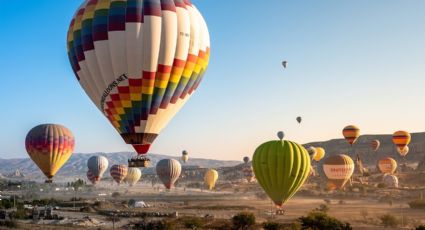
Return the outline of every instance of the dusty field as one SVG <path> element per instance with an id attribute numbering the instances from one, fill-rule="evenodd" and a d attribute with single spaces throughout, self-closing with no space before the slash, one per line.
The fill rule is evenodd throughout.
<path id="1" fill-rule="evenodd" d="M 235 193 L 233 189 L 225 190 L 218 192 L 202 191 L 198 189 L 187 189 L 179 188 L 169 191 L 153 189 L 150 185 L 144 184 L 133 187 L 111 185 L 107 184 L 88 191 L 72 192 L 58 192 L 42 193 L 47 198 L 54 197 L 58 199 L 68 200 L 75 195 L 91 202 L 100 201 L 106 204 L 96 210 L 109 211 L 117 210 L 124 211 L 153 212 L 163 212 L 167 213 L 178 212 L 180 216 L 194 216 L 203 217 L 208 214 L 217 219 L 229 219 L 235 214 L 242 211 L 249 211 L 255 213 L 258 223 L 270 219 L 281 222 L 292 222 L 303 215 L 325 203 L 324 199 L 330 199 L 329 214 L 341 220 L 348 222 L 356 229 L 384 229 L 377 218 L 380 215 L 389 213 L 403 219 L 403 226 L 398 229 L 411 229 L 419 223 L 425 224 L 425 211 L 410 209 L 406 202 L 396 201 L 392 204 L 379 202 L 373 198 L 335 198 L 331 196 L 296 196 L 285 205 L 285 215 L 270 215 L 276 211 L 270 201 L 257 198 L 254 192 L 244 191 Z M 73 229 L 112 229 L 112 221 L 94 212 L 88 213 L 78 211 L 74 212 L 72 207 L 56 212 L 60 215 L 66 217 L 66 220 L 60 222 L 46 221 L 33 224 L 29 221 L 20 224 L 23 229 L 72 229 L 65 226 L 73 225 Z M 142 200 L 148 203 L 152 207 L 132 209 L 122 204 L 131 199 Z M 137 218 L 122 218 L 115 226 L 120 228 L 133 221 L 137 221 Z M 87 215 L 97 224 L 93 224 L 89 221 L 82 221 Z M 119 192 L 121 196 L 114 198 L 110 197 L 113 192 Z"/>

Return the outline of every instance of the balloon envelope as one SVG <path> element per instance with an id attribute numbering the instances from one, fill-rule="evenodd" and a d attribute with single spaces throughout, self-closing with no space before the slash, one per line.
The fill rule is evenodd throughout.
<path id="1" fill-rule="evenodd" d="M 297 117 L 296 119 L 298 123 L 301 123 L 302 122 L 302 118 L 301 117 Z"/>
<path id="2" fill-rule="evenodd" d="M 284 136 L 285 136 L 283 131 L 279 131 L 277 134 L 278 138 L 281 140 L 283 140 Z"/>
<path id="3" fill-rule="evenodd" d="M 96 178 L 96 180 L 100 180 L 106 170 L 107 170 L 109 163 L 106 157 L 102 156 L 93 156 L 89 158 L 87 162 L 87 166 L 89 170 Z"/>
<path id="4" fill-rule="evenodd" d="M 386 174 L 393 174 L 395 171 L 397 167 L 397 163 L 393 158 L 387 157 L 386 158 L 382 158 L 378 163 L 378 167 L 381 172 L 381 173 Z"/>
<path id="5" fill-rule="evenodd" d="M 397 150 L 400 156 L 404 157 L 408 154 L 409 150 L 409 146 L 404 146 L 406 147 L 402 148 L 397 147 Z"/>
<path id="6" fill-rule="evenodd" d="M 209 62 L 210 48 L 210 38 L 206 22 L 195 6 L 188 1 L 176 0 L 139 0 L 127 1 L 105 0 L 100 1 L 86 0 L 76 12 L 70 24 L 67 39 L 68 57 L 77 79 L 84 90 L 97 107 L 107 118 L 127 144 L 131 144 L 139 154 L 146 154 L 153 142 L 160 132 L 195 92 L 204 76 Z"/>
<path id="7" fill-rule="evenodd" d="M 359 137 L 360 133 L 360 132 L 359 128 L 353 125 L 349 125 L 344 128 L 342 132 L 344 137 L 350 145 L 354 144 L 358 137 Z"/>
<path id="8" fill-rule="evenodd" d="M 317 152 L 316 148 L 312 146 L 311 146 L 307 148 L 306 149 L 311 159 L 314 159 L 315 155 L 316 157 Z"/>
<path id="9" fill-rule="evenodd" d="M 167 189 L 171 189 L 174 185 L 174 184 L 178 179 L 181 173 L 181 165 L 177 160 L 171 159 L 163 159 L 158 162 L 156 166 L 156 171 L 159 178 Z"/>
<path id="10" fill-rule="evenodd" d="M 128 170 L 127 174 L 124 180 L 127 183 L 132 186 L 136 184 L 140 179 L 142 175 L 142 173 L 140 169 L 138 168 L 130 167 Z"/>
<path id="11" fill-rule="evenodd" d="M 326 158 L 323 164 L 323 170 L 328 180 L 328 189 L 332 190 L 335 189 L 342 189 L 353 174 L 355 165 L 352 159 L 348 156 L 343 154 L 335 155 Z M 329 186 L 329 184 L 332 185 L 333 186 Z"/>
<path id="12" fill-rule="evenodd" d="M 310 173 L 310 159 L 306 149 L 297 143 L 289 141 L 270 141 L 260 145 L 255 151 L 252 161 L 255 177 L 263 189 L 276 205 L 280 207 L 298 191 L 305 181 Z"/>
<path id="13" fill-rule="evenodd" d="M 98 180 L 97 180 L 93 173 L 89 170 L 88 172 L 87 170 L 87 174 L 86 174 L 89 181 L 94 185 L 98 183 L 100 181 Z"/>
<path id="14" fill-rule="evenodd" d="M 73 153 L 75 142 L 74 137 L 70 130 L 61 125 L 53 124 L 44 124 L 35 127 L 29 131 L 26 137 L 25 144 L 27 152 L 31 158 L 50 181 L 62 166 L 66 163 Z"/>
<path id="15" fill-rule="evenodd" d="M 410 133 L 409 133 L 405 131 L 396 131 L 393 135 L 393 142 L 397 147 L 402 149 L 407 146 L 410 142 L 411 141 L 411 137 Z"/>
<path id="16" fill-rule="evenodd" d="M 320 161 L 325 156 L 325 152 L 324 148 L 320 147 L 315 147 L 316 151 L 316 153 L 313 159 L 316 161 Z"/>
<path id="17" fill-rule="evenodd" d="M 371 141 L 371 146 L 372 150 L 376 152 L 379 148 L 380 146 L 380 141 L 376 139 Z"/>
<path id="18" fill-rule="evenodd" d="M 110 173 L 114 181 L 118 183 L 119 185 L 122 182 L 127 175 L 128 171 L 128 167 L 125 165 L 112 165 L 110 169 Z"/>
<path id="19" fill-rule="evenodd" d="M 246 156 L 243 158 L 243 162 L 246 164 L 249 163 L 250 159 L 248 156 Z"/>
<path id="20" fill-rule="evenodd" d="M 204 176 L 204 181 L 210 191 L 211 190 L 215 187 L 215 185 L 218 179 L 218 173 L 217 171 L 213 169 L 208 169 L 210 170 L 207 170 Z"/>
<path id="21" fill-rule="evenodd" d="M 394 175 L 389 174 L 385 174 L 383 177 L 383 183 L 387 186 L 385 187 L 394 188 L 398 188 L 399 186 L 399 182 L 398 178 Z"/>

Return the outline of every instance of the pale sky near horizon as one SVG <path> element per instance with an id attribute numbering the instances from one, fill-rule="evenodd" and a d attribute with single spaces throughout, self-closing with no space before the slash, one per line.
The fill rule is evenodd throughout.
<path id="1" fill-rule="evenodd" d="M 244 155 L 251 156 L 256 147 L 263 142 L 276 138 L 276 131 L 283 130 L 286 134 L 286 138 L 301 143 L 339 138 L 344 125 L 353 124 L 359 126 L 363 134 L 383 134 L 402 129 L 412 132 L 425 131 L 425 108 L 422 103 L 425 96 L 425 1 L 380 0 L 372 1 L 365 0 L 347 1 L 282 0 L 258 1 L 192 0 L 207 20 L 212 41 L 210 65 L 203 82 L 193 97 L 162 132 L 153 145 L 151 152 L 170 155 L 179 155 L 184 148 L 194 157 L 233 160 L 241 160 Z M 76 138 L 76 153 L 133 151 L 131 147 L 127 146 L 102 114 L 87 97 L 74 77 L 67 58 L 66 45 L 66 34 L 70 20 L 81 0 L 54 1 L 50 0 L 27 1 L 0 0 L 0 52 L 1 86 L 0 95 L 3 101 L 0 111 L 0 158 L 27 157 L 24 142 L 26 134 L 32 127 L 42 123 L 60 123 L 71 129 Z M 288 67 L 285 71 L 281 65 L 282 60 L 288 60 Z M 299 115 L 304 118 L 300 126 L 294 119 Z"/>

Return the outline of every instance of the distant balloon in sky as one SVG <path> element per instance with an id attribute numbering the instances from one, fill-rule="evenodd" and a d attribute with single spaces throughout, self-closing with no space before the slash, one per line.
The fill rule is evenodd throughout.
<path id="1" fill-rule="evenodd" d="M 276 206 L 280 207 L 295 194 L 309 176 L 311 163 L 307 151 L 303 146 L 291 141 L 282 140 L 263 142 L 255 151 L 252 160 L 252 164 L 255 176 L 258 182 L 266 193 L 272 200 Z"/>
<path id="2" fill-rule="evenodd" d="M 319 161 L 325 156 L 325 152 L 324 148 L 320 147 L 315 147 L 316 151 L 316 153 L 313 159 L 318 162 Z"/>
<path id="3" fill-rule="evenodd" d="M 74 137 L 70 130 L 61 125 L 53 124 L 44 124 L 35 127 L 29 131 L 26 137 L 25 144 L 26 150 L 30 157 L 45 175 L 48 179 L 45 183 L 51 183 L 52 179 L 59 170 L 70 158 L 74 150 L 75 142 Z"/>
<path id="4" fill-rule="evenodd" d="M 409 150 L 409 146 L 405 146 L 404 148 L 397 147 L 397 151 L 401 157 L 404 157 L 408 154 Z"/>
<path id="5" fill-rule="evenodd" d="M 410 133 L 409 133 L 405 131 L 396 131 L 393 135 L 393 142 L 398 148 L 402 149 L 407 146 L 410 142 L 411 141 L 411 137 Z"/>
<path id="6" fill-rule="evenodd" d="M 132 167 L 130 168 L 129 168 L 126 176 L 124 180 L 127 183 L 131 186 L 135 185 L 140 179 L 142 175 L 141 169 Z"/>
<path id="7" fill-rule="evenodd" d="M 283 131 L 279 131 L 277 134 L 278 138 L 281 140 L 283 140 L 284 136 L 285 136 Z"/>
<path id="8" fill-rule="evenodd" d="M 137 0 L 127 1 L 105 0 L 86 0 L 76 12 L 70 24 L 67 39 L 68 56 L 73 70 L 81 86 L 100 111 L 105 115 L 127 144 L 131 144 L 140 156 L 147 153 L 151 145 L 164 127 L 183 106 L 199 86 L 209 63 L 210 47 L 210 38 L 206 22 L 199 11 L 190 1 L 182 0 Z M 140 157 L 129 162 L 132 166 L 143 165 L 150 160 L 144 157 Z"/>
<path id="9" fill-rule="evenodd" d="M 127 176 L 128 171 L 128 167 L 125 165 L 112 165 L 110 169 L 110 175 L 112 176 L 113 180 L 119 184 L 121 184 L 126 176 Z"/>
<path id="10" fill-rule="evenodd" d="M 349 125 L 344 128 L 342 132 L 344 137 L 350 145 L 353 145 L 357 139 L 360 135 L 360 131 L 359 128 L 353 125 Z"/>
<path id="11" fill-rule="evenodd" d="M 284 68 L 285 70 L 287 67 L 288 62 L 286 61 L 282 61 L 282 65 Z"/>
<path id="12" fill-rule="evenodd" d="M 171 189 L 180 176 L 181 172 L 181 165 L 177 160 L 171 159 L 163 159 L 158 162 L 156 166 L 156 172 L 159 178 L 167 189 Z"/>
<path id="13" fill-rule="evenodd" d="M 394 159 L 390 157 L 388 157 L 381 159 L 378 163 L 378 167 L 381 172 L 381 173 L 386 174 L 393 174 L 395 171 L 397 167 L 397 163 Z"/>
<path id="14" fill-rule="evenodd" d="M 246 156 L 243 158 L 243 162 L 246 164 L 249 163 L 250 159 L 248 156 Z"/>
<path id="15" fill-rule="evenodd" d="M 218 172 L 216 170 L 212 169 L 208 169 L 205 174 L 204 177 L 204 181 L 210 191 L 211 190 L 215 187 L 215 185 L 218 179 Z"/>
<path id="16" fill-rule="evenodd" d="M 107 169 L 109 165 L 109 163 L 106 157 L 102 156 L 93 156 L 89 158 L 87 162 L 87 166 L 90 172 L 94 175 L 95 179 L 99 181 Z"/>
<path id="17" fill-rule="evenodd" d="M 380 146 L 380 141 L 376 139 L 371 141 L 371 146 L 372 150 L 376 152 L 379 148 Z"/>
<path id="18" fill-rule="evenodd" d="M 354 162 L 350 157 L 344 154 L 340 154 L 338 155 L 334 155 L 326 158 L 323 164 L 323 170 L 325 174 L 328 179 L 328 189 L 332 190 L 335 189 L 342 189 L 351 177 L 354 171 L 354 166 L 355 168 Z"/>
<path id="19" fill-rule="evenodd" d="M 182 160 L 185 164 L 189 159 L 189 155 L 187 151 L 185 149 L 182 153 Z"/>
<path id="20" fill-rule="evenodd" d="M 302 116 L 301 118 L 300 116 L 296 118 L 297 122 L 300 124 L 302 121 Z"/>

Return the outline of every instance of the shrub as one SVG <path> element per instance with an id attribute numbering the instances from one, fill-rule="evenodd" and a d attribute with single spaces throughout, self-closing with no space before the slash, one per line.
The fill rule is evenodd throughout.
<path id="1" fill-rule="evenodd" d="M 280 223 L 268 221 L 269 222 L 264 222 L 262 225 L 264 230 L 301 230 L 301 225 L 298 223 L 289 223 L 283 224 L 285 223 Z"/>
<path id="2" fill-rule="evenodd" d="M 315 209 L 316 211 L 321 212 L 327 213 L 328 212 L 330 208 L 325 204 L 321 204 L 320 206 L 319 204 L 319 207 Z"/>
<path id="3" fill-rule="evenodd" d="M 425 200 L 415 200 L 408 202 L 408 203 L 410 207 L 410 208 L 415 209 L 425 209 Z"/>
<path id="4" fill-rule="evenodd" d="M 233 226 L 235 229 L 246 229 L 254 225 L 255 225 L 255 215 L 252 213 L 246 212 L 242 212 L 234 216 L 233 216 L 232 220 Z"/>
<path id="5" fill-rule="evenodd" d="M 0 222 L 0 226 L 4 226 L 8 228 L 18 228 L 18 223 L 14 220 L 1 220 Z"/>
<path id="6" fill-rule="evenodd" d="M 387 227 L 391 227 L 392 228 L 396 227 L 400 224 L 400 220 L 398 219 L 394 216 L 390 214 L 385 214 L 383 215 L 378 217 L 381 221 L 382 225 L 387 228 Z"/>
<path id="7" fill-rule="evenodd" d="M 172 225 L 169 223 L 163 220 L 147 222 L 144 220 L 135 224 L 134 229 L 141 230 L 172 230 L 174 229 Z"/>
<path id="8" fill-rule="evenodd" d="M 425 225 L 420 225 L 416 227 L 415 230 L 425 230 Z"/>
<path id="9" fill-rule="evenodd" d="M 324 199 L 324 202 L 329 205 L 330 203 L 331 205 L 331 200 L 329 199 Z"/>
<path id="10" fill-rule="evenodd" d="M 333 217 L 329 216 L 328 215 L 327 213 L 315 211 L 311 211 L 307 216 L 303 216 L 298 219 L 301 223 L 302 229 L 323 229 L 344 230 L 351 230 L 352 228 L 349 223 L 344 223 Z"/>
<path id="11" fill-rule="evenodd" d="M 121 196 L 122 195 L 118 192 L 113 192 L 111 196 L 114 198 L 117 198 Z"/>
<path id="12" fill-rule="evenodd" d="M 386 184 L 382 183 L 378 183 L 377 187 L 380 188 L 386 188 L 387 187 Z"/>
<path id="13" fill-rule="evenodd" d="M 186 228 L 195 229 L 202 228 L 204 225 L 204 223 L 202 219 L 197 217 L 185 217 L 187 218 L 183 218 L 182 221 L 184 225 Z"/>

